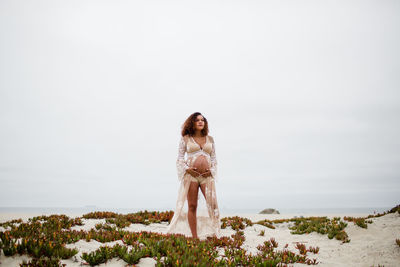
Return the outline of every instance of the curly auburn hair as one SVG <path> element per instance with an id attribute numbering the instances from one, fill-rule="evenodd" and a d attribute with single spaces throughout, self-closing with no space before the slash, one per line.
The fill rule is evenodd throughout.
<path id="1" fill-rule="evenodd" d="M 202 130 L 201 131 L 202 136 L 206 136 L 207 135 L 209 131 L 208 126 L 208 122 L 204 115 L 199 112 L 195 112 L 188 117 L 183 124 L 182 127 L 181 135 L 184 136 L 187 134 L 193 136 L 195 132 L 195 129 L 194 124 L 198 115 L 199 115 L 203 116 L 204 120 L 204 126 Z"/>

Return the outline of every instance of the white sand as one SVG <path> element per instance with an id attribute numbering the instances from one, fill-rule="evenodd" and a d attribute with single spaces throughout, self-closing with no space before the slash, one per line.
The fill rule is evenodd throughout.
<path id="1" fill-rule="evenodd" d="M 303 242 L 307 247 L 311 246 L 320 248 L 318 254 L 308 253 L 308 258 L 315 259 L 320 263 L 316 266 L 361 266 L 366 267 L 382 265 L 386 267 L 395 266 L 400 266 L 400 247 L 396 244 L 395 239 L 400 239 L 400 214 L 394 213 L 371 219 L 373 223 L 368 225 L 367 229 L 361 228 L 348 221 L 345 230 L 351 240 L 348 244 L 314 232 L 310 234 L 296 235 L 290 234 L 288 223 L 276 224 L 276 229 L 272 229 L 256 224 L 244 229 L 246 239 L 242 247 L 252 254 L 258 253 L 256 247 L 273 236 L 277 242 L 279 251 L 288 243 L 288 249 L 294 252 L 299 252 L 294 246 L 296 242 Z M 112 246 L 117 243 L 123 244 L 121 240 L 102 244 L 94 240 L 88 242 L 81 240 L 73 244 L 68 244 L 67 247 L 76 247 L 80 252 L 71 259 L 60 261 L 68 266 L 80 266 L 83 261 L 79 256 L 84 252 L 91 252 L 104 245 Z M 251 214 L 222 214 L 221 217 L 235 216 L 246 217 L 255 222 L 259 220 L 298 217 L 302 214 L 273 214 L 269 215 Z M 130 231 L 148 231 L 165 233 L 168 223 L 146 225 L 140 224 L 132 224 L 124 230 Z M 55 213 L 35 213 L 25 214 L 13 213 L 0 213 L 0 222 L 21 218 L 25 222 L 33 216 L 48 215 Z M 0 266 L 19 266 L 23 259 L 28 260 L 29 256 L 4 257 L 3 251 L 0 257 Z M 104 223 L 106 219 L 83 219 L 84 226 L 75 226 L 71 228 L 88 230 L 95 227 L 96 223 Z M 317 214 L 303 214 L 304 217 L 314 216 L 341 217 L 347 216 L 364 217 L 369 214 L 331 214 L 327 215 Z M 127 264 L 122 260 L 114 259 L 99 266 L 122 267 Z M 142 258 L 137 266 L 154 266 L 156 261 L 151 258 Z M 223 236 L 229 236 L 235 233 L 231 228 L 221 230 Z M 71 217 L 81 216 L 82 214 L 65 214 Z M 262 229 L 266 232 L 263 236 L 258 236 Z M 292 266 L 307 266 L 297 263 Z M 5 230 L 0 227 L 0 232 Z"/>

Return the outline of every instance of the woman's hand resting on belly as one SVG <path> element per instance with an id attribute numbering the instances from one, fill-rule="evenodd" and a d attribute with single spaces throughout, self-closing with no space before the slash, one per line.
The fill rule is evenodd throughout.
<path id="1" fill-rule="evenodd" d="M 197 170 L 197 168 L 191 167 L 186 170 L 187 174 L 188 173 L 194 177 L 203 176 L 201 177 L 206 177 L 211 176 L 211 173 L 208 168 L 204 173 L 200 174 Z"/>
<path id="2" fill-rule="evenodd" d="M 202 173 L 201 176 L 206 177 L 211 176 L 211 171 L 208 169 L 207 168 L 206 172 Z"/>
<path id="3" fill-rule="evenodd" d="M 190 167 L 185 171 L 194 177 L 196 177 L 200 175 L 200 174 L 197 170 L 197 168 L 191 167 Z"/>

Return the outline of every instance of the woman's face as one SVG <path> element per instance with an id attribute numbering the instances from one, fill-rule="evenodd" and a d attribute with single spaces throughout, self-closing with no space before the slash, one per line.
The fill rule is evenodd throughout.
<path id="1" fill-rule="evenodd" d="M 196 130 L 202 130 L 204 127 L 204 117 L 202 115 L 198 115 L 195 120 L 194 126 Z"/>

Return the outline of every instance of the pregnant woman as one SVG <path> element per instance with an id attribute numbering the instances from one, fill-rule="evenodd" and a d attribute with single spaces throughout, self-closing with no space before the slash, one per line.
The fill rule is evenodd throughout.
<path id="1" fill-rule="evenodd" d="M 220 237 L 220 225 L 219 210 L 217 202 L 215 183 L 217 176 L 217 164 L 214 139 L 208 135 L 208 123 L 206 118 L 199 112 L 195 112 L 187 118 L 182 127 L 181 137 L 178 152 L 178 157 L 176 163 L 178 177 L 180 184 L 174 215 L 167 229 L 167 233 L 179 233 L 189 237 L 197 238 L 201 237 L 214 236 Z M 185 159 L 185 151 L 187 154 L 187 159 Z M 202 197 L 200 194 L 201 189 Z"/>

